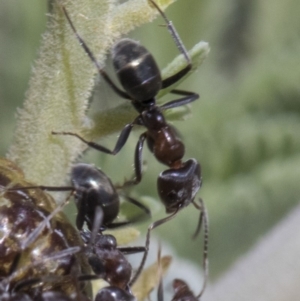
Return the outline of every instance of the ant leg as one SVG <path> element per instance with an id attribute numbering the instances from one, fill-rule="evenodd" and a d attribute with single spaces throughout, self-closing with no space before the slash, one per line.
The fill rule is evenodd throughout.
<path id="1" fill-rule="evenodd" d="M 175 94 L 179 95 L 183 95 L 186 97 L 181 98 L 168 102 L 160 107 L 161 110 L 165 110 L 173 108 L 182 106 L 190 103 L 194 101 L 199 98 L 199 94 L 192 92 L 180 90 L 172 90 L 169 92 Z"/>
<path id="2" fill-rule="evenodd" d="M 76 137 L 82 141 L 84 143 L 90 147 L 99 151 L 109 154 L 114 155 L 118 153 L 122 148 L 125 144 L 133 127 L 134 123 L 135 122 L 128 124 L 123 128 L 123 129 L 118 139 L 114 149 L 113 150 L 109 150 L 109 149 L 103 146 L 92 141 L 88 141 L 81 136 L 75 133 L 69 132 L 56 132 L 52 131 L 52 135 L 68 135 Z"/>
<path id="3" fill-rule="evenodd" d="M 149 208 L 140 202 L 128 196 L 125 196 L 126 201 L 134 205 L 142 210 L 147 216 L 151 217 L 151 212 Z"/>
<path id="4" fill-rule="evenodd" d="M 166 88 L 175 83 L 188 73 L 191 69 L 192 65 L 190 57 L 175 28 L 171 21 L 167 18 L 166 14 L 162 11 L 154 0 L 148 0 L 158 11 L 164 20 L 167 25 L 168 30 L 170 33 L 178 49 L 182 54 L 187 62 L 187 66 L 175 74 L 167 78 L 162 81 L 162 89 Z"/>
<path id="5" fill-rule="evenodd" d="M 147 132 L 144 132 L 144 133 L 140 135 L 138 142 L 136 146 L 134 158 L 134 164 L 135 174 L 135 178 L 132 180 L 127 181 L 120 187 L 126 187 L 139 184 L 142 178 L 142 153 L 144 142 L 147 137 Z"/>
<path id="6" fill-rule="evenodd" d="M 21 191 L 25 190 L 38 189 L 49 191 L 56 191 L 54 192 L 63 191 L 74 191 L 74 187 L 72 186 L 45 186 L 41 185 L 39 186 L 34 186 L 20 187 L 16 187 L 10 188 L 6 190 L 8 192 L 21 190 Z"/>
<path id="7" fill-rule="evenodd" d="M 134 247 L 118 247 L 117 249 L 123 253 L 125 255 L 129 255 L 138 253 L 145 252 L 145 246 L 141 246 L 137 247 L 136 246 Z"/>
<path id="8" fill-rule="evenodd" d="M 152 230 L 161 225 L 167 222 L 176 216 L 179 211 L 182 208 L 177 208 L 177 209 L 175 212 L 168 216 L 164 218 L 154 222 L 148 227 L 146 238 L 145 247 L 145 251 L 141 262 L 136 273 L 129 283 L 129 286 L 132 286 L 139 276 L 143 269 L 148 255 L 150 242 L 150 235 Z"/>
<path id="9" fill-rule="evenodd" d="M 78 33 L 74 25 L 69 16 L 65 7 L 61 6 L 62 9 L 77 39 L 84 50 L 89 57 L 92 62 L 95 66 L 99 73 L 114 91 L 117 94 L 121 97 L 126 99 L 131 100 L 130 96 L 125 92 L 118 88 L 110 78 L 106 72 L 101 68 L 95 57 L 90 49 Z"/>

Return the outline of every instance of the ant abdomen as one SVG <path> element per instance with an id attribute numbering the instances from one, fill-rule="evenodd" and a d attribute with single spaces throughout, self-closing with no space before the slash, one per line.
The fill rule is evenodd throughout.
<path id="1" fill-rule="evenodd" d="M 175 212 L 178 208 L 179 204 L 182 207 L 188 206 L 195 197 L 196 194 L 201 186 L 201 167 L 199 163 L 194 159 L 190 159 L 182 164 L 182 168 L 173 169 L 169 169 L 162 172 L 159 176 L 157 182 L 158 191 L 160 198 L 164 204 L 166 208 L 166 212 L 169 213 Z"/>
<path id="2" fill-rule="evenodd" d="M 121 84 L 130 97 L 135 101 L 141 102 L 149 100 L 155 97 L 161 88 L 161 78 L 160 71 L 151 53 L 143 46 L 131 39 L 123 39 L 116 43 L 112 50 L 112 58 L 114 67 Z"/>
<path id="3" fill-rule="evenodd" d="M 76 223 L 78 229 L 81 229 L 85 220 L 91 230 L 92 229 L 95 211 L 95 206 L 100 206 L 103 212 L 103 219 L 102 223 L 105 225 L 110 224 L 117 216 L 119 212 L 120 200 L 117 192 L 109 177 L 99 169 L 92 165 L 80 163 L 75 165 L 72 170 L 71 175 L 72 183 L 75 189 L 75 201 L 79 213 L 84 211 L 85 215 L 79 214 Z"/>

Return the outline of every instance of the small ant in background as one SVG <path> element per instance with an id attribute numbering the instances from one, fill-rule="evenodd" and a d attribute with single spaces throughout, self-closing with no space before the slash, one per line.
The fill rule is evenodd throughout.
<path id="1" fill-rule="evenodd" d="M 190 289 L 188 285 L 184 280 L 180 279 L 174 279 L 173 282 L 174 295 L 171 301 L 199 301 L 204 292 L 207 284 L 208 278 L 208 240 L 209 234 L 208 217 L 202 200 L 201 203 L 203 210 L 203 223 L 204 231 L 203 254 L 203 271 L 204 277 L 202 287 L 198 295 L 196 297 Z M 161 274 L 162 274 L 160 265 L 161 263 L 161 249 L 159 246 L 158 257 L 158 264 L 159 268 L 160 280 L 157 292 L 157 301 L 164 301 L 163 288 L 163 283 Z"/>

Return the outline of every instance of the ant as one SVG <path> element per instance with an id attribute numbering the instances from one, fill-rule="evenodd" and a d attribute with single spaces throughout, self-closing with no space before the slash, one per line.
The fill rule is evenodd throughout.
<path id="1" fill-rule="evenodd" d="M 91 232 L 82 230 L 81 232 L 81 236 L 86 246 L 85 254 L 88 258 L 91 267 L 95 274 L 101 276 L 105 280 L 112 286 L 117 287 L 121 289 L 128 289 L 129 288 L 128 284 L 130 280 L 132 272 L 132 268 L 131 265 L 125 257 L 124 255 L 134 254 L 140 252 L 144 252 L 146 247 L 117 247 L 117 242 L 114 236 L 107 234 L 106 235 L 98 233 L 94 240 L 91 244 Z"/>
<path id="2" fill-rule="evenodd" d="M 78 230 L 82 230 L 85 221 L 89 230 L 93 231 L 93 236 L 95 236 L 97 232 L 101 232 L 108 228 L 111 229 L 127 225 L 143 218 L 139 215 L 130 221 L 117 222 L 113 222 L 118 216 L 120 209 L 120 200 L 119 195 L 117 192 L 117 187 L 113 185 L 110 178 L 102 171 L 92 164 L 78 163 L 73 166 L 71 172 L 71 180 L 72 186 L 42 186 L 44 185 L 22 187 L 23 190 L 39 189 L 49 191 L 71 191 L 73 192 L 77 209 L 76 226 Z M 140 202 L 126 195 L 124 199 L 128 202 L 141 209 L 146 215 L 151 216 L 150 210 Z M 9 189 L 10 191 L 15 189 Z"/>
<path id="3" fill-rule="evenodd" d="M 135 151 L 134 161 L 135 173 L 135 178 L 127 182 L 122 186 L 137 184 L 142 180 L 142 153 L 145 140 L 147 140 L 148 147 L 158 161 L 170 167 L 159 175 L 157 182 L 158 193 L 166 208 L 167 213 L 175 213 L 192 203 L 198 209 L 198 205 L 194 201 L 195 196 L 201 186 L 201 166 L 194 158 L 182 163 L 185 148 L 176 131 L 165 119 L 162 112 L 165 110 L 185 105 L 199 98 L 199 94 L 180 90 L 170 90 L 171 93 L 184 96 L 160 106 L 156 105 L 156 97 L 159 91 L 170 86 L 178 81 L 191 70 L 192 66 L 191 60 L 173 25 L 156 3 L 152 0 L 148 0 L 151 5 L 155 7 L 164 19 L 177 47 L 187 61 L 187 66 L 175 74 L 163 80 L 161 78 L 160 71 L 153 57 L 148 50 L 138 43 L 130 39 L 122 39 L 113 46 L 112 53 L 113 64 L 120 82 L 125 91 L 120 90 L 100 66 L 90 49 L 78 33 L 67 12 L 66 7 L 61 7 L 77 39 L 97 69 L 100 75 L 118 95 L 130 101 L 139 114 L 134 120 L 123 128 L 113 151 L 94 142 L 86 140 L 78 134 L 70 132 L 51 132 L 55 135 L 73 135 L 89 146 L 101 152 L 114 155 L 118 153 L 125 144 L 133 127 L 137 125 L 144 126 L 147 130 L 140 135 Z M 197 236 L 199 228 L 194 235 Z"/>
<path id="4" fill-rule="evenodd" d="M 33 186 L 21 187 L 25 190 L 39 189 L 51 191 L 71 191 L 75 196 L 75 201 L 77 208 L 76 224 L 85 246 L 84 253 L 93 271 L 114 286 L 124 289 L 128 284 L 130 280 L 132 268 L 123 254 L 131 254 L 145 251 L 145 247 L 139 247 L 117 248 L 116 239 L 111 235 L 103 235 L 102 232 L 107 228 L 116 228 L 140 220 L 142 216 L 138 216 L 131 221 L 117 222 L 113 222 L 119 213 L 120 200 L 116 188 L 107 175 L 93 165 L 80 163 L 74 165 L 71 172 L 71 180 L 72 186 Z M 126 196 L 126 200 L 143 210 L 147 215 L 151 215 L 149 209 L 134 199 Z M 90 231 L 82 230 L 85 221 Z M 13 192 L 14 188 L 8 190 Z"/>
<path id="5" fill-rule="evenodd" d="M 2 199 L 0 210 L 0 237 L 2 237 L 0 244 L 0 279 L 6 279 L 15 269 L 19 263 L 23 265 L 29 262 L 33 263 L 25 269 L 19 270 L 17 280 L 24 279 L 40 278 L 42 274 L 51 277 L 59 275 L 69 275 L 71 268 L 75 268 L 82 273 L 86 273 L 89 269 L 89 265 L 81 252 L 77 252 L 67 255 L 61 257 L 54 262 L 50 260 L 44 260 L 43 264 L 35 265 L 35 262 L 39 262 L 41 258 L 47 258 L 54 253 L 71 249 L 75 247 L 81 249 L 83 245 L 79 234 L 66 218 L 61 211 L 61 206 L 57 207 L 53 198 L 49 195 L 39 190 L 32 192 L 25 189 L 31 184 L 24 180 L 24 176 L 21 170 L 12 162 L 0 158 L 0 195 Z M 63 292 L 66 292 L 75 287 L 75 284 L 70 281 L 56 282 L 51 285 Z M 9 282 L 9 286 L 14 286 L 15 277 Z M 48 287 L 50 286 L 46 283 L 42 287 Z"/>

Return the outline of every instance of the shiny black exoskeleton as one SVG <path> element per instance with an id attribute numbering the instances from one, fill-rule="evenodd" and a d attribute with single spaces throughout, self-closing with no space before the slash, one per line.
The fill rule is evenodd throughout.
<path id="1" fill-rule="evenodd" d="M 193 202 L 196 193 L 201 185 L 201 169 L 199 164 L 194 158 L 182 163 L 184 152 L 184 145 L 179 138 L 174 128 L 168 124 L 163 115 L 162 111 L 187 104 L 197 99 L 199 95 L 195 93 L 178 90 L 172 90 L 170 92 L 184 97 L 169 102 L 161 106 L 156 105 L 156 96 L 160 90 L 166 88 L 175 83 L 188 73 L 192 67 L 191 61 L 175 29 L 171 23 L 153 0 L 148 0 L 159 12 L 165 20 L 173 38 L 177 46 L 187 61 L 187 66 L 169 78 L 162 80 L 159 69 L 153 57 L 147 49 L 135 41 L 128 39 L 123 39 L 116 43 L 112 51 L 112 58 L 115 70 L 121 84 L 125 91 L 120 90 L 112 81 L 105 71 L 99 66 L 92 52 L 77 32 L 65 8 L 63 9 L 68 21 L 80 43 L 97 68 L 100 74 L 116 93 L 123 98 L 128 99 L 139 113 L 135 120 L 124 127 L 114 149 L 110 150 L 105 147 L 93 142 L 87 141 L 77 134 L 68 132 L 54 133 L 52 134 L 62 134 L 75 136 L 91 147 L 109 154 L 117 154 L 125 144 L 134 125 L 144 126 L 147 130 L 140 137 L 136 147 L 134 163 L 135 167 L 135 179 L 124 184 L 126 185 L 140 183 L 142 176 L 142 151 L 145 140 L 158 161 L 170 167 L 170 168 L 159 175 L 157 184 L 160 197 L 166 208 L 167 213 L 175 212 Z"/>
<path id="2" fill-rule="evenodd" d="M 121 289 L 127 290 L 130 280 L 132 272 L 132 268 L 130 264 L 124 255 L 133 254 L 145 251 L 145 247 L 131 247 L 121 248 L 117 246 L 117 242 L 114 236 L 111 235 L 97 234 L 92 243 L 91 242 L 91 232 L 87 231 L 81 231 L 81 236 L 86 245 L 85 255 L 86 255 L 91 266 L 95 274 L 100 276 L 105 280 L 112 286 L 117 287 Z"/>
<path id="3" fill-rule="evenodd" d="M 75 201 L 77 208 L 77 212 L 76 225 L 78 229 L 82 229 L 84 222 L 86 222 L 90 230 L 92 229 L 96 208 L 97 207 L 101 208 L 103 213 L 102 224 L 109 226 L 116 218 L 119 212 L 120 202 L 119 196 L 109 177 L 99 169 L 92 165 L 84 164 L 75 164 L 71 172 L 71 182 L 75 191 Z"/>
<path id="4" fill-rule="evenodd" d="M 199 95 L 195 93 L 179 90 L 171 90 L 170 92 L 183 97 L 160 106 L 156 105 L 156 97 L 159 91 L 170 86 L 178 81 L 191 70 L 192 66 L 190 58 L 175 29 L 170 21 L 153 0 L 148 0 L 151 5 L 155 7 L 164 19 L 176 45 L 187 61 L 187 66 L 173 75 L 163 80 L 160 75 L 160 71 L 153 57 L 147 49 L 138 43 L 130 39 L 123 39 L 116 43 L 112 50 L 112 60 L 118 78 L 124 90 L 119 89 L 104 70 L 100 67 L 91 50 L 77 32 L 67 12 L 66 8 L 62 7 L 66 17 L 74 33 L 87 54 L 98 70 L 100 75 L 120 97 L 130 100 L 132 104 L 139 114 L 133 121 L 124 127 L 113 150 L 93 142 L 86 140 L 78 134 L 69 132 L 51 132 L 56 135 L 73 135 L 89 146 L 105 153 L 114 155 L 120 151 L 127 141 L 132 129 L 135 125 L 144 126 L 147 130 L 140 135 L 136 148 L 134 157 L 135 179 L 127 182 L 123 185 L 139 184 L 142 177 L 142 153 L 145 139 L 149 148 L 158 161 L 170 167 L 160 174 L 157 181 L 158 192 L 167 212 L 172 214 L 167 217 L 156 222 L 150 226 L 151 230 L 173 218 L 181 209 L 193 203 L 196 208 L 201 209 L 194 199 L 201 185 L 201 166 L 194 158 L 183 163 L 185 148 L 175 129 L 166 122 L 162 111 L 187 104 L 197 99 Z M 146 246 L 150 245 L 148 240 Z M 199 226 L 196 231 L 198 234 Z"/>
<path id="5" fill-rule="evenodd" d="M 93 165 L 80 163 L 74 165 L 71 171 L 71 180 L 72 186 L 42 186 L 44 185 L 23 187 L 22 190 L 38 189 L 36 188 L 49 191 L 73 191 L 77 208 L 76 226 L 81 231 L 85 221 L 90 231 L 94 231 L 94 236 L 99 230 L 102 231 L 108 228 L 113 228 L 120 227 L 141 219 L 146 215 L 150 216 L 151 214 L 149 209 L 141 203 L 134 199 L 126 195 L 124 197 L 125 200 L 140 208 L 144 212 L 143 215 L 139 215 L 130 221 L 117 222 L 113 222 L 119 214 L 120 204 L 120 199 L 116 189 L 108 176 L 102 171 Z"/>
<path id="6" fill-rule="evenodd" d="M 130 292 L 123 289 L 121 289 L 118 287 L 111 286 L 107 286 L 99 291 L 96 295 L 94 299 L 94 301 L 136 301 L 136 299 Z"/>

